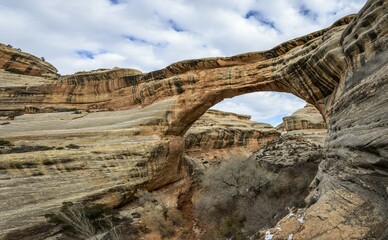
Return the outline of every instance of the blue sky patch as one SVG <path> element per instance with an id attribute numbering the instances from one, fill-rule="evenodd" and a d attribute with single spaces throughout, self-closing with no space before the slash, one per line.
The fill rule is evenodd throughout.
<path id="1" fill-rule="evenodd" d="M 302 5 L 299 10 L 299 14 L 300 14 L 309 18 L 310 18 L 314 21 L 316 21 L 318 17 L 318 15 L 304 5 Z"/>
<path id="2" fill-rule="evenodd" d="M 119 4 L 119 0 L 109 0 L 111 3 L 112 4 L 116 5 Z"/>
<path id="3" fill-rule="evenodd" d="M 268 19 L 263 16 L 260 12 L 252 10 L 250 10 L 245 14 L 244 18 L 248 19 L 253 18 L 258 21 L 262 24 L 268 26 L 273 29 L 278 30 L 275 25 L 275 22 Z"/>
<path id="4" fill-rule="evenodd" d="M 81 57 L 90 59 L 94 59 L 95 54 L 91 51 L 85 50 L 77 50 L 76 53 Z"/>
<path id="5" fill-rule="evenodd" d="M 83 58 L 94 59 L 96 55 L 104 54 L 108 52 L 109 51 L 104 50 L 100 50 L 93 52 L 94 51 L 84 50 L 77 50 L 76 52 L 79 56 Z"/>
<path id="6" fill-rule="evenodd" d="M 161 48 L 165 48 L 170 44 L 167 42 L 159 42 L 153 43 L 155 42 L 150 42 L 142 38 L 137 37 L 133 35 L 122 35 L 122 37 L 129 41 L 134 43 L 138 43 L 142 44 L 151 45 L 155 47 Z"/>
<path id="7" fill-rule="evenodd" d="M 137 37 L 133 35 L 122 35 L 122 37 L 132 42 L 145 43 L 145 44 L 150 43 L 147 40 Z"/>
<path id="8" fill-rule="evenodd" d="M 281 115 L 278 115 L 274 117 L 264 120 L 259 121 L 259 122 L 263 122 L 268 123 L 275 127 L 281 123 L 282 123 L 283 119 L 283 117 L 286 117 L 282 115 L 284 114 Z"/>
<path id="9" fill-rule="evenodd" d="M 179 32 L 184 32 L 185 30 L 178 25 L 175 21 L 171 20 L 168 21 L 168 22 L 170 26 L 174 31 Z"/>

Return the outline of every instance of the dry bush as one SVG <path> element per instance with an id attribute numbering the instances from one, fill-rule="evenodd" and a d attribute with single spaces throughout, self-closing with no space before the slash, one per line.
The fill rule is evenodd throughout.
<path id="1" fill-rule="evenodd" d="M 63 233 L 73 239 L 97 239 L 97 235 L 103 236 L 103 239 L 108 240 L 113 240 L 130 239 L 127 237 L 123 237 L 120 232 L 120 224 L 128 223 L 129 219 L 120 218 L 117 211 L 100 204 L 90 205 L 84 205 L 79 203 L 75 204 L 71 202 L 64 202 L 62 207 L 58 212 L 51 214 L 46 214 L 45 217 L 49 219 L 49 222 L 61 225 L 62 227 Z"/>
<path id="2" fill-rule="evenodd" d="M 22 229 L 12 230 L 14 231 L 9 232 L 5 235 L 3 239 L 6 240 L 23 240 L 40 239 L 44 239 L 48 238 L 52 234 L 56 232 L 55 229 L 55 224 L 47 223 L 42 223 L 40 224 Z"/>
<path id="3" fill-rule="evenodd" d="M 237 215 L 230 215 L 222 218 L 220 222 L 219 231 L 221 236 L 225 239 L 245 239 L 243 231 L 245 219 L 245 217 Z"/>
<path id="4" fill-rule="evenodd" d="M 141 213 L 141 217 L 142 221 L 147 228 L 153 231 L 157 231 L 163 238 L 170 238 L 176 234 L 176 228 L 182 225 L 183 219 L 180 212 L 176 208 L 168 206 L 164 203 L 156 193 L 152 193 L 145 191 L 138 191 L 137 195 L 139 202 L 143 205 L 143 209 Z"/>
<path id="5" fill-rule="evenodd" d="M 173 222 L 165 218 L 162 211 L 152 211 L 148 212 L 144 212 L 142 216 L 142 220 L 145 225 L 150 229 L 153 231 L 156 231 L 160 233 L 160 234 L 163 238 L 167 238 L 171 237 L 175 235 L 175 228 Z"/>
<path id="6" fill-rule="evenodd" d="M 280 170 L 276 169 L 269 170 L 259 166 L 255 160 L 243 159 L 232 159 L 234 160 L 224 161 L 218 166 L 210 168 L 204 172 L 201 184 L 203 188 L 201 195 L 195 206 L 195 211 L 196 217 L 204 226 L 209 225 L 215 227 L 207 228 L 206 236 L 212 236 L 216 239 L 220 238 L 245 239 L 257 232 L 261 228 L 273 226 L 279 220 L 288 213 L 287 208 L 292 206 L 301 207 L 305 207 L 304 197 L 307 196 L 309 183 L 311 182 L 316 173 L 317 168 L 317 164 L 308 163 L 303 165 L 285 168 Z"/>
<path id="7" fill-rule="evenodd" d="M 167 218 L 171 220 L 174 226 L 181 226 L 183 223 L 183 218 L 181 213 L 178 209 L 174 208 L 169 208 L 167 214 Z"/>
<path id="8" fill-rule="evenodd" d="M 67 234 L 83 238 L 89 238 L 94 236 L 98 233 L 96 229 L 92 222 L 87 215 L 85 209 L 82 205 L 78 204 L 74 204 L 69 202 L 65 202 L 61 209 L 61 210 L 54 214 L 48 214 L 45 216 L 51 220 L 49 221 L 57 223 L 63 224 L 63 228 Z"/>

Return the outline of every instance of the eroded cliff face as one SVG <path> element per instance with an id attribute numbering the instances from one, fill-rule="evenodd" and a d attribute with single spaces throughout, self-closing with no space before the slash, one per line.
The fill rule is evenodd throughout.
<path id="1" fill-rule="evenodd" d="M 387 0 L 370 0 L 357 15 L 343 18 L 328 28 L 284 43 L 268 51 L 248 53 L 227 58 L 215 58 L 184 61 L 170 65 L 164 69 L 146 74 L 130 69 L 117 69 L 80 73 L 69 76 L 57 77 L 52 66 L 38 59 L 5 47 L 0 48 L 2 65 L 0 87 L 0 112 L 1 116 L 0 135 L 4 146 L 0 158 L 1 183 L 0 234 L 36 223 L 44 212 L 57 208 L 63 200 L 100 202 L 115 206 L 119 206 L 129 200 L 135 188 L 155 189 L 182 178 L 182 159 L 185 143 L 183 136 L 193 123 L 213 105 L 225 98 L 256 91 L 273 91 L 290 92 L 316 106 L 323 115 L 328 125 L 329 135 L 326 145 L 327 158 L 321 162 L 314 186 L 318 201 L 306 210 L 304 224 L 298 225 L 297 219 L 285 220 L 282 235 L 293 234 L 294 239 L 320 239 L 341 237 L 359 239 L 386 234 L 379 231 L 387 225 L 387 153 L 387 96 Z M 51 182 L 47 179 L 60 179 L 50 187 L 42 187 Z M 11 67 L 19 70 L 9 71 Z M 11 56 L 18 55 L 16 60 Z"/>
<path id="2" fill-rule="evenodd" d="M 0 68 L 8 72 L 13 73 L 32 76 L 39 76 L 53 78 L 57 77 L 57 69 L 49 63 L 45 62 L 43 58 L 39 58 L 30 54 L 23 52 L 19 49 L 16 49 L 9 45 L 0 44 Z"/>
<path id="3" fill-rule="evenodd" d="M 5 108 L 17 111 L 26 107 L 35 108 L 40 112 L 49 112 L 61 109 L 93 109 L 114 110 L 129 109 L 139 106 L 144 106 L 168 99 L 174 99 L 174 104 L 165 110 L 166 114 L 164 121 L 167 125 L 164 134 L 180 136 L 205 112 L 212 106 L 226 98 L 257 91 L 269 91 L 290 92 L 317 106 L 325 116 L 325 108 L 322 100 L 330 94 L 337 85 L 343 72 L 346 68 L 346 63 L 340 42 L 342 33 L 354 16 L 350 16 L 339 20 L 328 28 L 289 41 L 279 45 L 272 49 L 264 52 L 252 52 L 234 56 L 180 61 L 160 70 L 148 73 L 142 73 L 138 71 L 129 69 L 116 69 L 93 72 L 84 72 L 62 77 L 54 82 L 33 87 L 20 86 L 16 87 L 4 86 L 0 95 L 0 109 Z"/>
<path id="4" fill-rule="evenodd" d="M 295 239 L 369 239 L 384 239 L 388 238 L 387 225 L 388 173 L 387 168 L 388 158 L 387 151 L 388 147 L 387 132 L 388 121 L 386 117 L 388 109 L 387 86 L 387 61 L 388 57 L 387 46 L 388 23 L 387 18 L 387 1 L 369 1 L 342 35 L 341 41 L 348 67 L 335 91 L 326 101 L 328 108 L 328 122 L 329 132 L 326 144 L 326 159 L 320 163 L 318 174 L 312 184 L 313 190 L 310 197 L 318 198 L 317 202 L 308 208 L 297 213 L 296 217 L 289 219 L 284 219 L 278 223 L 283 232 L 272 229 L 276 234 L 274 239 L 286 237 L 293 233 Z M 297 220 L 297 216 L 305 218 L 302 223 Z"/>
<path id="5" fill-rule="evenodd" d="M 0 232 L 3 234 L 11 229 L 21 229 L 40 222 L 44 220 L 43 214 L 58 209 L 64 201 L 83 201 L 107 204 L 112 207 L 116 207 L 128 201 L 132 197 L 135 190 L 140 187 L 155 189 L 181 178 L 179 169 L 184 142 L 183 138 L 163 138 L 157 134 L 158 129 L 157 125 L 146 126 L 150 119 L 156 122 L 161 113 L 160 105 L 149 108 L 116 112 L 75 112 L 26 114 L 1 121 L 2 148 L 0 158 L 1 185 L 2 189 L 0 196 L 2 200 L 0 204 Z M 148 134 L 143 133 L 148 130 Z"/>
<path id="6" fill-rule="evenodd" d="M 269 124 L 255 122 L 250 120 L 250 116 L 241 115 L 214 110 L 209 110 L 194 123 L 184 136 L 185 140 L 185 151 L 186 157 L 208 162 L 214 160 L 218 161 L 222 159 L 228 159 L 234 155 L 247 157 L 259 149 L 268 142 L 280 138 L 280 133 L 274 127 Z"/>
<path id="7" fill-rule="evenodd" d="M 313 105 L 309 104 L 307 104 L 304 108 L 299 110 L 291 115 L 292 116 L 284 117 L 283 119 L 283 123 L 279 126 L 277 128 L 282 130 L 289 131 L 307 129 L 326 129 L 326 124 L 318 110 Z"/>

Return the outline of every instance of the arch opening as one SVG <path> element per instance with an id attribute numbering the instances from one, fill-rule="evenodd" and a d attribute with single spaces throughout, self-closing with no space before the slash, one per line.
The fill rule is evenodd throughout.
<path id="1" fill-rule="evenodd" d="M 288 93 L 272 92 L 256 92 L 242 95 L 229 99 L 225 99 L 219 103 L 210 108 L 211 109 L 218 110 L 251 116 L 251 120 L 257 122 L 270 124 L 275 127 L 282 123 L 283 117 L 291 115 L 294 112 L 303 108 L 307 102 L 293 95 Z"/>
<path id="2" fill-rule="evenodd" d="M 317 145 L 323 146 L 324 142 L 324 137 L 327 131 L 326 124 L 323 117 L 316 107 L 293 95 L 288 93 L 269 92 L 271 91 L 245 94 L 232 98 L 228 98 L 210 107 L 192 123 L 188 129 L 184 134 L 185 142 L 185 151 L 194 155 L 198 155 L 202 159 L 214 159 L 224 156 L 228 158 L 235 153 L 241 154 L 247 156 L 257 151 L 270 141 L 278 140 L 283 132 L 293 132 L 293 135 L 302 135 L 309 136 L 308 141 Z"/>
<path id="3" fill-rule="evenodd" d="M 184 159 L 192 166 L 194 179 L 200 179 L 196 186 L 202 191 L 192 190 L 191 194 L 196 196 L 192 203 L 195 219 L 200 219 L 202 232 L 220 234 L 224 233 L 222 222 L 235 220 L 242 224 L 235 229 L 243 229 L 246 234 L 254 235 L 258 228 L 272 227 L 283 217 L 289 213 L 287 209 L 304 207 L 310 203 L 304 200 L 308 195 L 310 184 L 316 175 L 319 164 L 323 158 L 322 151 L 323 144 L 327 131 L 322 115 L 313 105 L 309 104 L 291 94 L 268 91 L 244 94 L 233 98 L 227 98 L 211 107 L 196 121 L 191 126 L 185 134 L 185 148 Z M 320 118 L 320 124 L 308 122 L 315 118 Z"/>

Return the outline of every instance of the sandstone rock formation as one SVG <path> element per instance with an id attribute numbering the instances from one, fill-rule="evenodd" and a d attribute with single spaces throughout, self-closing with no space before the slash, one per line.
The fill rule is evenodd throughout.
<path id="1" fill-rule="evenodd" d="M 23 52 L 19 49 L 15 49 L 11 46 L 7 46 L 3 44 L 0 44 L 0 68 L 12 73 L 21 74 L 25 74 L 31 76 L 44 76 L 54 78 L 57 76 L 57 69 L 49 63 L 45 62 L 43 58 L 38 58 L 32 55 Z M 23 83 L 27 83 L 27 81 Z"/>
<path id="2" fill-rule="evenodd" d="M 307 105 L 304 109 L 298 110 L 290 116 L 285 118 L 281 125 L 285 125 L 285 121 L 299 122 L 303 119 L 303 125 L 291 125 L 299 126 L 294 129 L 290 128 L 286 131 L 280 132 L 271 140 L 260 146 L 260 150 L 249 156 L 244 155 L 243 147 L 229 149 L 235 154 L 229 159 L 221 154 L 216 154 L 223 160 L 214 161 L 212 157 L 207 157 L 217 149 L 212 150 L 210 145 L 205 153 L 201 154 L 202 162 L 197 160 L 191 156 L 187 156 L 190 151 L 186 150 L 185 157 L 191 165 L 193 172 L 191 179 L 194 183 L 187 193 L 181 195 L 190 197 L 190 202 L 183 206 L 184 212 L 188 212 L 187 205 L 194 204 L 195 215 L 191 220 L 197 227 L 196 236 L 190 239 L 204 239 L 225 236 L 227 230 L 222 225 L 225 220 L 233 218 L 236 214 L 245 219 L 242 228 L 246 238 L 257 239 L 263 239 L 254 234 L 258 228 L 266 226 L 272 222 L 277 221 L 287 214 L 287 207 L 292 208 L 296 206 L 305 206 L 304 198 L 308 195 L 309 190 L 308 186 L 317 173 L 318 165 L 324 157 L 323 146 L 327 131 L 321 114 L 312 105 Z M 247 194 L 237 194 L 230 200 L 227 196 L 228 188 L 233 189 L 244 181 L 231 181 L 233 188 L 222 181 L 219 182 L 220 190 L 213 188 L 217 193 L 224 196 L 224 200 L 212 201 L 214 197 L 204 182 L 209 182 L 209 176 L 216 176 L 227 182 L 232 179 L 223 179 L 222 176 L 227 176 L 231 169 L 236 170 L 234 178 L 242 180 L 241 175 L 246 176 L 248 170 L 243 168 L 242 164 L 247 164 L 254 169 L 253 172 L 259 172 L 273 181 L 263 185 L 255 176 L 248 177 L 250 182 L 256 184 L 258 189 Z M 191 132 L 196 126 L 214 124 L 213 128 L 219 129 L 219 125 L 207 117 L 208 111 L 187 131 Z M 244 239 L 237 232 L 236 226 L 230 223 L 228 234 L 234 234 L 231 238 Z M 228 126 L 234 129 L 239 126 L 241 121 L 231 121 L 229 116 L 221 122 L 227 122 Z M 252 164 L 251 159 L 255 159 L 258 164 Z M 229 207 L 222 206 L 234 206 L 231 211 Z M 205 206 L 207 214 L 202 211 Z M 245 212 L 246 208 L 251 209 Z M 323 124 L 313 124 L 319 122 Z M 234 163 L 236 161 L 241 163 Z"/>
<path id="3" fill-rule="evenodd" d="M 198 119 L 185 134 L 185 151 L 186 157 L 193 158 L 206 162 L 216 160 L 227 159 L 234 155 L 244 156 L 248 157 L 268 142 L 279 138 L 280 132 L 277 131 L 269 124 L 255 122 L 250 120 L 250 116 L 241 115 L 214 110 L 208 110 L 205 114 Z"/>
<path id="4" fill-rule="evenodd" d="M 307 129 L 326 129 L 326 124 L 322 118 L 322 116 L 319 112 L 313 105 L 309 104 L 307 104 L 304 108 L 299 110 L 291 115 L 292 116 L 285 117 L 283 118 L 283 122 L 279 128 L 283 130 L 288 131 Z"/>
<path id="5" fill-rule="evenodd" d="M 161 70 L 145 74 L 129 69 L 116 69 L 79 73 L 69 76 L 57 77 L 55 68 L 39 59 L 2 46 L 0 50 L 1 65 L 4 70 L 0 71 L 0 135 L 4 154 L 0 155 L 0 213 L 0 237 L 13 229 L 19 230 L 38 221 L 43 213 L 59 207 L 63 200 L 99 202 L 118 207 L 130 199 L 135 188 L 155 189 L 181 179 L 181 161 L 185 143 L 183 136 L 193 123 L 213 105 L 225 98 L 257 91 L 276 91 L 292 93 L 317 107 L 324 117 L 329 129 L 326 158 L 321 164 L 313 186 L 318 201 L 304 212 L 305 220 L 299 226 L 295 219 L 286 219 L 281 223 L 284 230 L 279 237 L 293 235 L 293 239 L 359 239 L 386 236 L 387 216 L 388 183 L 387 100 L 387 11 L 388 3 L 384 0 L 369 0 L 359 14 L 341 19 L 328 28 L 284 43 L 268 51 L 248 53 L 231 57 L 190 60 L 176 63 Z"/>

